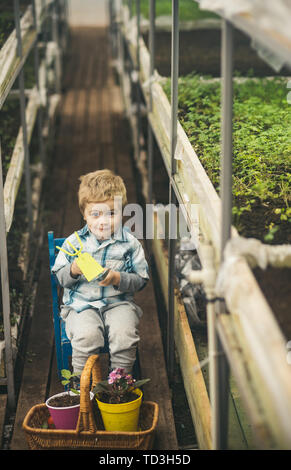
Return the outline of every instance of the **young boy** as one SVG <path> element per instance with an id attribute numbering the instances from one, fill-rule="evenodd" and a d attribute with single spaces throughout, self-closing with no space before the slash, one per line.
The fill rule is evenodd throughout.
<path id="1" fill-rule="evenodd" d="M 55 274 L 60 284 L 64 287 L 63 304 L 61 308 L 61 316 L 65 320 L 66 332 L 72 346 L 72 366 L 75 373 L 80 374 L 89 356 L 98 353 L 100 348 L 104 347 L 104 333 L 108 335 L 109 350 L 112 369 L 117 367 L 124 368 L 127 373 L 131 373 L 135 361 L 137 344 L 139 340 L 138 326 L 142 311 L 140 307 L 136 305 L 133 299 L 133 294 L 144 287 L 149 279 L 148 268 L 143 249 L 139 241 L 122 226 L 122 208 L 126 203 L 126 189 L 123 181 L 120 177 L 105 169 L 92 172 L 80 177 L 80 184 L 78 196 L 80 210 L 87 225 L 77 232 L 83 245 L 83 251 L 88 253 L 104 267 L 111 269 L 103 281 L 99 282 L 95 280 L 88 282 L 80 270 L 75 259 L 62 251 L 59 252 L 52 270 Z M 65 241 L 62 248 L 73 254 L 73 250 L 68 241 L 75 247 L 79 249 L 79 243 L 75 234 L 71 234 Z"/>

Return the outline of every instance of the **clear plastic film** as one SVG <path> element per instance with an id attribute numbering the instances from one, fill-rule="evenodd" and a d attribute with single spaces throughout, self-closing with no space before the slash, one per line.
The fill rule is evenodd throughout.
<path id="1" fill-rule="evenodd" d="M 178 249 L 175 258 L 176 277 L 180 292 L 188 319 L 190 327 L 202 327 L 206 326 L 206 299 L 202 284 L 193 284 L 188 280 L 188 276 L 192 270 L 201 270 L 201 265 L 195 246 L 192 240 L 184 236 L 178 244 Z"/>
<path id="2" fill-rule="evenodd" d="M 271 29 L 276 31 L 291 39 L 290 17 L 291 9 L 291 0 L 235 0 L 231 1 L 227 0 L 198 0 L 201 9 L 206 10 L 220 12 L 226 17 L 230 19 L 233 15 L 242 14 L 250 14 L 255 20 L 257 25 L 265 29 Z"/>

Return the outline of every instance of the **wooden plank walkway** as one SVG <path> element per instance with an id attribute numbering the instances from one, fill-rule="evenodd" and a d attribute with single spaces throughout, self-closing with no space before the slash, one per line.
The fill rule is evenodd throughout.
<path id="1" fill-rule="evenodd" d="M 130 157 L 131 149 L 129 128 L 123 112 L 120 88 L 115 84 L 109 61 L 109 37 L 106 29 L 94 28 L 77 28 L 72 30 L 71 45 L 64 78 L 64 90 L 60 107 L 56 143 L 47 173 L 43 195 L 42 221 L 44 228 L 43 248 L 39 266 L 38 286 L 29 336 L 26 357 L 13 434 L 10 448 L 14 450 L 27 449 L 25 437 L 21 427 L 25 415 L 34 404 L 44 402 L 47 396 L 59 390 L 60 385 L 57 378 L 53 342 L 53 331 L 46 234 L 48 230 L 53 230 L 56 236 L 67 236 L 84 224 L 78 208 L 77 193 L 80 175 L 101 168 L 109 168 L 120 174 L 125 180 L 128 190 L 128 202 L 137 202 L 136 180 Z M 171 399 L 171 393 L 168 385 L 157 313 L 157 307 L 152 282 L 135 297 L 144 312 L 140 327 L 141 339 L 139 349 L 139 358 L 142 377 L 150 377 L 151 381 L 145 391 L 145 398 L 157 401 L 160 408 L 160 415 L 155 444 L 155 449 L 173 450 L 178 448 Z"/>

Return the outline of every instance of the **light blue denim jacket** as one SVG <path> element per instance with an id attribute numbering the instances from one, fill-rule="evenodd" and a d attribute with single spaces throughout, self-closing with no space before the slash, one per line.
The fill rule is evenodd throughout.
<path id="1" fill-rule="evenodd" d="M 99 285 L 98 281 L 94 280 L 89 283 L 83 275 L 73 278 L 70 273 L 70 268 L 74 258 L 59 250 L 52 272 L 56 275 L 60 285 L 64 288 L 63 301 L 64 307 L 68 307 L 72 308 L 77 312 L 93 307 L 100 308 L 116 302 L 133 301 L 133 294 L 145 286 L 149 278 L 149 273 L 148 266 L 141 243 L 124 227 L 121 227 L 117 234 L 110 239 L 99 242 L 91 232 L 86 224 L 82 229 L 77 232 L 83 245 L 83 251 L 87 252 L 95 258 L 103 267 L 107 267 L 115 271 L 119 271 L 121 279 L 118 287 L 112 285 L 105 287 Z M 72 234 L 65 241 L 62 247 L 69 252 L 73 252 L 73 250 L 67 242 L 68 240 L 74 247 L 79 248 L 79 244 L 76 235 Z"/>

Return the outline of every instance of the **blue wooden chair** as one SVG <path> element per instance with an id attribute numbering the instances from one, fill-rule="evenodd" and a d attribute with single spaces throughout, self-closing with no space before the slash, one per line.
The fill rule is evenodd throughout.
<path id="1" fill-rule="evenodd" d="M 56 277 L 51 270 L 55 262 L 56 257 L 59 251 L 55 248 L 59 246 L 61 247 L 65 240 L 65 238 L 54 238 L 54 232 L 49 230 L 48 235 L 49 261 L 52 296 L 53 318 L 54 325 L 55 341 L 57 365 L 59 377 L 61 378 L 61 369 L 69 369 L 69 359 L 72 355 L 72 350 L 71 343 L 66 334 L 65 327 L 65 323 L 60 315 L 60 296 L 62 289 Z M 108 339 L 105 336 L 105 342 L 104 346 L 100 351 L 100 353 L 109 353 Z"/>
<path id="2" fill-rule="evenodd" d="M 57 365 L 59 377 L 61 378 L 61 369 L 69 369 L 69 359 L 72 355 L 72 350 L 71 343 L 66 334 L 65 327 L 65 323 L 60 315 L 60 296 L 62 289 L 55 275 L 51 271 L 58 253 L 56 246 L 60 246 L 61 247 L 65 240 L 65 238 L 54 238 L 54 232 L 49 230 L 48 235 L 49 261 L 52 296 L 53 318 L 54 325 L 55 341 Z M 106 335 L 104 347 L 100 350 L 99 354 L 105 353 L 109 353 L 108 339 Z M 133 369 L 136 378 L 139 378 L 139 372 L 136 360 Z"/>
<path id="3" fill-rule="evenodd" d="M 51 271 L 58 251 L 55 246 L 61 246 L 66 238 L 54 238 L 54 234 L 53 231 L 48 231 L 49 260 L 52 295 L 53 319 L 54 324 L 55 342 L 57 363 L 58 373 L 61 378 L 61 369 L 69 369 L 69 358 L 72 354 L 72 350 L 71 343 L 66 334 L 65 327 L 65 323 L 60 316 L 60 309 L 59 300 L 61 288 L 55 275 Z"/>

